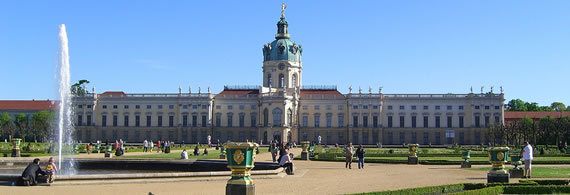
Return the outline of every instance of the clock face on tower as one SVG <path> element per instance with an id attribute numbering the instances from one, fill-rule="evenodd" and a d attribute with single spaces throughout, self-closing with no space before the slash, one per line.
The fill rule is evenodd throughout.
<path id="1" fill-rule="evenodd" d="M 282 63 L 281 62 L 278 66 L 279 70 L 283 70 L 285 67 L 286 66 Z"/>

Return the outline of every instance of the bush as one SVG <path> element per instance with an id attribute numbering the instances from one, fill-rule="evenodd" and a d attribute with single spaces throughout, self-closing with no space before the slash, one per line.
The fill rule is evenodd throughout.
<path id="1" fill-rule="evenodd" d="M 392 150 L 391 148 L 388 152 L 389 154 L 393 154 L 394 152 L 393 148 Z"/>
<path id="2" fill-rule="evenodd" d="M 389 191 L 364 193 L 360 194 L 371 195 L 381 195 L 412 194 L 416 195 L 433 194 L 438 194 L 449 193 L 458 192 L 464 189 L 464 184 L 451 184 L 449 185 L 434 186 L 426 187 L 415 188 Z"/>
<path id="3" fill-rule="evenodd" d="M 506 194 L 544 194 L 563 193 L 570 193 L 570 186 L 505 186 L 504 189 L 503 193 Z"/>
<path id="4" fill-rule="evenodd" d="M 544 155 L 545 153 L 545 149 L 541 147 L 540 150 L 540 155 Z"/>
<path id="5" fill-rule="evenodd" d="M 540 185 L 569 185 L 570 181 L 570 180 L 528 180 L 539 184 Z M 522 183 L 524 181 L 522 180 L 518 181 Z"/>
<path id="6" fill-rule="evenodd" d="M 502 186 L 495 186 L 493 187 L 489 187 L 480 189 L 464 191 L 462 192 L 453 193 L 453 195 L 490 195 L 503 194 L 504 187 Z"/>

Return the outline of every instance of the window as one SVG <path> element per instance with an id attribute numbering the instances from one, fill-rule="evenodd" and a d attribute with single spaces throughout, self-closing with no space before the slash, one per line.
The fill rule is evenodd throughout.
<path id="1" fill-rule="evenodd" d="M 249 109 L 254 110 L 256 109 L 256 105 L 251 105 L 251 108 Z"/>
<path id="2" fill-rule="evenodd" d="M 118 117 L 119 116 L 115 115 L 113 117 L 113 122 L 112 122 L 114 127 L 118 126 Z"/>
<path id="3" fill-rule="evenodd" d="M 373 116 L 373 126 L 374 128 L 378 128 L 378 116 Z"/>
<path id="4" fill-rule="evenodd" d="M 104 109 L 107 109 L 107 105 L 102 105 L 103 110 Z"/>
<path id="5" fill-rule="evenodd" d="M 216 120 L 215 118 L 216 126 L 217 127 L 221 127 L 221 114 L 217 114 L 219 115 L 216 115 Z"/>
<path id="6" fill-rule="evenodd" d="M 245 106 L 243 105 L 239 105 L 239 110 L 244 110 L 245 108 Z"/>
<path id="7" fill-rule="evenodd" d="M 135 117 L 135 125 L 136 127 L 140 127 L 140 117 L 141 116 L 137 115 Z"/>
<path id="8" fill-rule="evenodd" d="M 124 105 L 124 109 L 129 109 L 129 105 Z"/>
<path id="9" fill-rule="evenodd" d="M 273 116 L 273 126 L 282 126 L 282 110 L 278 108 L 274 108 L 272 112 Z"/>
<path id="10" fill-rule="evenodd" d="M 192 127 L 197 127 L 197 117 L 198 116 L 194 115 L 192 117 Z"/>
<path id="11" fill-rule="evenodd" d="M 359 132 L 357 131 L 353 131 L 353 141 L 352 139 L 353 144 L 359 144 L 358 137 L 359 139 L 359 134 L 358 136 Z"/>
<path id="12" fill-rule="evenodd" d="M 489 127 L 489 116 L 486 116 L 484 117 L 485 127 Z"/>
<path id="13" fill-rule="evenodd" d="M 399 107 L 400 110 L 404 110 L 405 108 L 405 106 L 401 105 Z"/>
<path id="14" fill-rule="evenodd" d="M 464 106 L 459 106 L 459 110 L 464 110 Z"/>
<path id="15" fill-rule="evenodd" d="M 82 126 L 83 116 L 82 115 L 78 115 L 78 119 L 77 126 Z"/>
<path id="16" fill-rule="evenodd" d="M 268 87 L 272 87 L 272 75 L 270 74 L 268 74 L 267 79 Z"/>
<path id="17" fill-rule="evenodd" d="M 435 119 L 435 126 L 436 128 L 440 128 L 440 116 L 436 116 Z"/>
<path id="18" fill-rule="evenodd" d="M 91 126 L 92 124 L 92 116 L 91 115 L 87 115 L 87 126 Z"/>
<path id="19" fill-rule="evenodd" d="M 158 109 L 162 109 L 163 107 L 163 105 L 158 105 Z"/>
<path id="20" fill-rule="evenodd" d="M 386 108 L 389 110 L 392 110 L 393 108 L 394 107 L 390 105 Z"/>
<path id="21" fill-rule="evenodd" d="M 146 107 L 147 109 L 151 109 L 152 107 L 152 105 L 147 105 Z"/>
<path id="22" fill-rule="evenodd" d="M 113 105 L 113 109 L 117 109 L 118 107 L 118 105 Z"/>
<path id="23" fill-rule="evenodd" d="M 230 141 L 233 139 L 233 132 L 229 131 L 231 132 L 227 132 L 227 140 Z"/>
<path id="24" fill-rule="evenodd" d="M 435 110 L 440 110 L 440 106 L 438 104 L 436 107 L 435 105 Z"/>
<path id="25" fill-rule="evenodd" d="M 209 105 L 202 105 L 202 109 L 205 110 L 207 109 Z"/>
<path id="26" fill-rule="evenodd" d="M 326 105 L 326 110 L 331 110 L 332 109 L 332 105 Z"/>
<path id="27" fill-rule="evenodd" d="M 314 127 L 318 127 L 316 128 L 320 127 L 320 115 L 315 115 L 314 118 Z"/>
<path id="28" fill-rule="evenodd" d="M 400 141 L 399 144 L 401 144 L 405 143 L 405 132 L 400 132 L 400 136 L 399 137 Z"/>
<path id="29" fill-rule="evenodd" d="M 440 145 L 441 143 L 441 136 L 440 132 L 435 132 L 435 139 L 436 145 Z"/>
<path id="30" fill-rule="evenodd" d="M 416 122 L 417 118 L 416 116 L 412 116 L 411 118 L 412 122 L 411 120 L 412 124 L 412 128 L 416 128 L 416 125 L 417 123 L 416 124 L 417 120 Z"/>
<path id="31" fill-rule="evenodd" d="M 414 105 L 412 105 L 411 108 L 412 110 L 416 110 L 416 106 Z"/>
<path id="32" fill-rule="evenodd" d="M 387 144 L 389 144 L 389 145 L 393 144 L 393 132 L 388 132 L 387 139 Z"/>
<path id="33" fill-rule="evenodd" d="M 411 141 L 411 143 L 417 143 L 417 132 L 413 131 L 412 133 L 411 131 L 412 136 Z"/>
<path id="34" fill-rule="evenodd" d="M 256 115 L 253 115 L 252 113 L 251 118 L 251 127 L 256 127 Z"/>
<path id="35" fill-rule="evenodd" d="M 464 117 L 463 116 L 459 116 L 459 128 L 464 128 Z"/>
<path id="36" fill-rule="evenodd" d="M 459 135 L 459 144 L 462 145 L 464 144 L 464 132 L 460 132 Z"/>
<path id="37" fill-rule="evenodd" d="M 485 106 L 485 108 L 484 106 L 485 110 L 489 110 L 490 108 L 490 106 Z"/>
<path id="38" fill-rule="evenodd" d="M 158 127 L 162 127 L 162 116 L 158 116 Z"/>
<path id="39" fill-rule="evenodd" d="M 424 128 L 428 128 L 429 126 L 428 127 L 429 123 L 429 117 L 428 116 L 424 116 L 423 119 L 423 126 Z"/>
<path id="40" fill-rule="evenodd" d="M 380 107 L 378 105 L 374 105 L 373 108 L 374 109 L 378 109 Z"/>
<path id="41" fill-rule="evenodd" d="M 151 116 L 146 116 L 146 126 L 149 127 L 151 126 Z"/>
<path id="42" fill-rule="evenodd" d="M 326 118 L 326 126 L 327 128 L 331 128 L 332 126 L 332 115 L 327 115 Z"/>
<path id="43" fill-rule="evenodd" d="M 344 108 L 344 106 L 342 105 L 338 105 L 338 110 L 343 110 Z"/>
<path id="44" fill-rule="evenodd" d="M 452 128 L 452 117 L 451 116 L 447 116 L 447 126 L 448 128 Z"/>
<path id="45" fill-rule="evenodd" d="M 400 128 L 404 128 L 405 120 L 405 116 L 400 116 L 400 122 L 399 120 L 400 124 Z"/>
<path id="46" fill-rule="evenodd" d="M 344 116 L 343 115 L 339 115 L 338 118 L 338 127 L 340 128 L 344 127 Z"/>
<path id="47" fill-rule="evenodd" d="M 388 122 L 388 128 L 392 128 L 393 124 L 392 126 L 392 121 L 393 117 L 392 116 L 388 116 L 387 118 Z"/>
<path id="48" fill-rule="evenodd" d="M 428 110 L 429 108 L 429 106 L 425 105 L 423 106 L 423 110 Z"/>
<path id="49" fill-rule="evenodd" d="M 308 106 L 305 105 L 303 106 L 302 107 L 303 110 L 308 110 Z"/>
<path id="50" fill-rule="evenodd" d="M 367 105 L 363 105 L 363 109 L 368 109 L 368 106 Z"/>
<path id="51" fill-rule="evenodd" d="M 217 104 L 216 109 L 220 110 L 218 109 L 221 109 L 221 107 L 222 106 L 218 105 Z"/>
<path id="52" fill-rule="evenodd" d="M 129 125 L 129 116 L 127 115 L 128 116 L 124 116 L 124 127 L 128 127 Z"/>
<path id="53" fill-rule="evenodd" d="M 314 109 L 317 110 L 321 109 L 320 108 L 320 106 L 318 105 L 314 105 Z"/>
<path id="54" fill-rule="evenodd" d="M 479 132 L 475 132 L 474 141 L 473 145 L 474 144 L 480 144 L 481 142 L 481 133 Z"/>
<path id="55" fill-rule="evenodd" d="M 233 110 L 233 106 L 232 105 L 228 105 L 227 108 L 229 110 Z"/>
<path id="56" fill-rule="evenodd" d="M 353 109 L 358 109 L 358 105 L 353 105 Z"/>
<path id="57" fill-rule="evenodd" d="M 353 116 L 353 127 L 358 127 L 358 116 Z"/>
<path id="58" fill-rule="evenodd" d="M 188 116 L 187 115 L 183 115 L 182 125 L 183 127 L 187 127 L 188 125 Z"/>
<path id="59" fill-rule="evenodd" d="M 279 88 L 284 88 L 284 76 L 285 75 L 281 74 L 279 76 L 279 86 L 278 84 Z"/>
<path id="60" fill-rule="evenodd" d="M 447 108 L 447 110 L 452 110 L 452 106 L 450 105 L 448 105 Z"/>
<path id="61" fill-rule="evenodd" d="M 264 110 L 264 127 L 268 127 L 269 115 L 268 110 L 266 107 Z"/>
<path id="62" fill-rule="evenodd" d="M 140 109 L 140 105 L 135 105 L 135 109 Z"/>
<path id="63" fill-rule="evenodd" d="M 424 132 L 423 135 L 423 143 L 424 145 L 428 145 L 429 143 L 429 133 L 428 132 Z"/>
<path id="64" fill-rule="evenodd" d="M 174 127 L 174 116 L 169 116 L 169 127 Z"/>
<path id="65" fill-rule="evenodd" d="M 302 118 L 302 125 L 303 127 L 307 127 L 308 125 L 308 116 L 304 115 Z"/>
<path id="66" fill-rule="evenodd" d="M 344 143 L 345 142 L 344 137 L 344 132 L 338 132 L 338 142 L 340 143 Z"/>
<path id="67" fill-rule="evenodd" d="M 496 111 L 497 110 L 500 110 L 500 106 L 495 106 Z"/>
<path id="68" fill-rule="evenodd" d="M 76 106 L 79 108 L 80 108 L 84 107 L 81 105 Z"/>
<path id="69" fill-rule="evenodd" d="M 227 127 L 233 127 L 233 114 L 229 113 L 228 112 L 227 119 Z"/>
<path id="70" fill-rule="evenodd" d="M 475 109 L 480 109 L 480 106 L 475 106 Z"/>
<path id="71" fill-rule="evenodd" d="M 174 105 L 169 105 L 169 109 L 174 109 Z"/>
<path id="72" fill-rule="evenodd" d="M 240 114 L 239 117 L 239 127 L 241 128 L 245 127 L 245 116 L 244 114 Z"/>
<path id="73" fill-rule="evenodd" d="M 208 123 L 207 118 L 206 116 L 202 116 L 202 121 L 201 126 L 203 127 L 207 127 L 207 123 L 208 125 L 207 121 Z"/>
<path id="74" fill-rule="evenodd" d="M 126 130 L 123 131 L 123 136 L 125 140 L 128 140 L 129 134 L 128 136 L 128 131 Z"/>
<path id="75" fill-rule="evenodd" d="M 363 127 L 367 128 L 368 126 L 368 116 L 363 116 Z"/>
<path id="76" fill-rule="evenodd" d="M 475 127 L 479 128 L 480 126 L 480 116 L 475 116 Z"/>

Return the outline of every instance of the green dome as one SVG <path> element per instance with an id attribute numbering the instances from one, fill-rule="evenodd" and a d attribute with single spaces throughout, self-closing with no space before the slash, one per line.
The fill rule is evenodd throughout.
<path id="1" fill-rule="evenodd" d="M 300 62 L 302 54 L 302 47 L 293 42 L 289 39 L 290 35 L 288 33 L 288 24 L 284 17 L 281 17 L 279 22 L 277 24 L 278 30 L 274 41 L 265 45 L 264 46 L 263 51 L 264 61 L 273 61 L 280 60 L 295 61 Z"/>

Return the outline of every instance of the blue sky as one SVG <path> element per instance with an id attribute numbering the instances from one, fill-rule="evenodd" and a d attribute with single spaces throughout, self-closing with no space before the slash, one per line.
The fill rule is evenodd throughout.
<path id="1" fill-rule="evenodd" d="M 570 22 L 569 1 L 417 1 L 285 1 L 288 7 L 286 15 L 292 40 L 303 46 L 303 84 L 337 85 L 340 91 L 347 92 L 349 86 L 366 89 L 370 86 L 376 91 L 379 86 L 384 86 L 383 93 L 468 93 L 471 85 L 477 93 L 483 85 L 487 92 L 491 86 L 504 87 L 507 101 L 516 98 L 547 105 L 556 100 L 570 105 Z M 226 85 L 242 84 L 261 85 L 262 45 L 274 39 L 281 1 L 258 1 L 4 1 L 0 3 L 0 92 L 0 99 L 54 99 L 56 95 L 55 71 L 58 45 L 58 24 L 67 24 L 70 46 L 72 82 L 83 78 L 91 81 L 89 88 L 96 86 L 98 92 L 119 90 L 131 93 L 176 93 L 180 84 L 185 92 L 189 86 L 205 88 L 210 85 L 216 94 Z"/>

